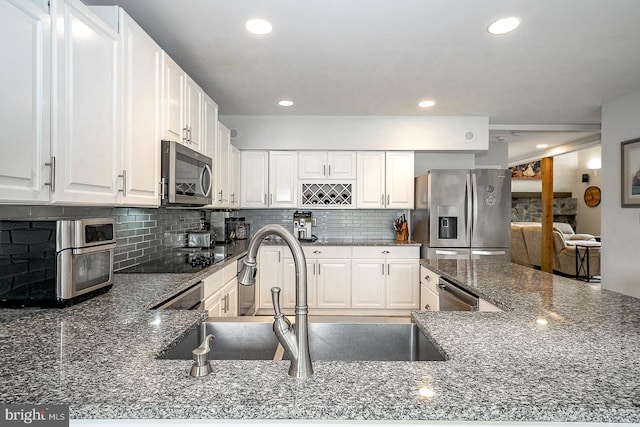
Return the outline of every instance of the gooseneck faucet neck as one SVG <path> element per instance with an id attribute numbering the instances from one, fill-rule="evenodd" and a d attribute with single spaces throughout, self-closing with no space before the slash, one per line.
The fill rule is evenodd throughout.
<path id="1" fill-rule="evenodd" d="M 302 248 L 298 240 L 285 228 L 276 224 L 270 224 L 259 229 L 252 238 L 248 247 L 248 253 L 242 270 L 238 275 L 238 282 L 243 285 L 252 285 L 255 281 L 255 275 L 257 271 L 256 261 L 258 249 L 266 237 L 275 235 L 283 239 L 291 251 L 294 260 L 295 268 L 296 297 L 295 314 L 295 324 L 292 328 L 290 323 L 280 311 L 279 304 L 279 288 L 272 288 L 272 292 L 275 314 L 274 331 L 284 349 L 291 361 L 289 375 L 298 378 L 310 377 L 313 373 L 309 350 L 308 337 L 307 273 L 306 268 L 306 259 Z"/>

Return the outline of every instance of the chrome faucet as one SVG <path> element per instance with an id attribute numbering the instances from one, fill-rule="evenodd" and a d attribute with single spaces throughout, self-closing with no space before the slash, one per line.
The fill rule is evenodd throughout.
<path id="1" fill-rule="evenodd" d="M 258 248 L 266 237 L 273 235 L 281 237 L 292 251 L 295 266 L 296 288 L 295 325 L 293 326 L 280 310 L 279 298 L 280 288 L 276 287 L 271 289 L 275 314 L 274 319 L 273 330 L 291 362 L 288 374 L 293 377 L 304 378 L 312 376 L 313 372 L 309 351 L 308 336 L 307 274 L 306 269 L 306 259 L 299 241 L 284 227 L 274 224 L 261 227 L 255 234 L 249 244 L 247 256 L 244 261 L 244 266 L 238 274 L 238 284 L 249 286 L 254 284 L 257 271 L 256 260 Z"/>

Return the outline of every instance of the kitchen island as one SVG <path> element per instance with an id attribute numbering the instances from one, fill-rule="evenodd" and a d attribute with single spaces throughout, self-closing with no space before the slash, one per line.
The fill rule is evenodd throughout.
<path id="1" fill-rule="evenodd" d="M 0 310 L 0 403 L 69 404 L 71 419 L 210 419 L 389 420 L 589 422 L 640 423 L 640 301 L 590 285 L 510 263 L 480 260 L 421 260 L 423 264 L 494 303 L 509 308 L 503 312 L 416 312 L 412 317 L 449 359 L 443 362 L 362 362 L 314 361 L 314 377 L 300 381 L 287 376 L 288 361 L 212 361 L 213 373 L 201 379 L 188 376 L 191 360 L 157 360 L 159 354 L 205 318 L 204 312 L 148 310 L 155 304 L 223 267 L 223 263 L 193 274 L 117 274 L 112 291 L 66 310 Z"/>

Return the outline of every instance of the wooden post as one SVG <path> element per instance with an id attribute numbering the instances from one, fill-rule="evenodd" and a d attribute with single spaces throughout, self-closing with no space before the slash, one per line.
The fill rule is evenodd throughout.
<path id="1" fill-rule="evenodd" d="M 546 157 L 541 160 L 542 184 L 542 212 L 541 259 L 541 270 L 547 272 L 552 273 L 553 269 L 553 233 L 552 229 L 553 225 L 553 157 Z"/>

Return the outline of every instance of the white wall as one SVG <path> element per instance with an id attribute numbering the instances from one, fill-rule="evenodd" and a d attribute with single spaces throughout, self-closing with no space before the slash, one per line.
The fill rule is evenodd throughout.
<path id="1" fill-rule="evenodd" d="M 640 91 L 604 104 L 602 110 L 602 232 L 602 287 L 640 298 L 640 208 L 621 208 L 621 142 L 627 140 L 640 137 Z"/>
<path id="2" fill-rule="evenodd" d="M 581 197 L 574 193 L 575 189 L 575 182 L 578 172 L 578 154 L 574 152 L 554 157 L 554 192 L 572 192 L 574 197 Z M 512 192 L 542 192 L 542 180 L 512 180 Z"/>
<path id="3" fill-rule="evenodd" d="M 601 159 L 601 146 L 586 149 L 578 152 L 578 163 L 577 178 L 575 186 L 574 197 L 578 198 L 577 233 L 585 233 L 595 235 L 601 235 L 601 210 L 602 204 L 595 207 L 589 207 L 585 204 L 583 196 L 587 187 L 592 186 L 596 186 L 602 188 L 602 171 L 598 171 L 596 175 L 588 168 L 589 162 L 593 159 Z M 589 183 L 582 183 L 581 178 L 582 174 L 589 174 Z"/>
<path id="4" fill-rule="evenodd" d="M 232 141 L 233 145 L 240 149 L 301 150 L 311 149 L 320 150 L 410 150 L 419 151 L 444 150 L 453 152 L 476 151 L 488 150 L 488 117 L 430 116 L 238 116 L 222 116 L 219 120 L 239 134 Z"/>

